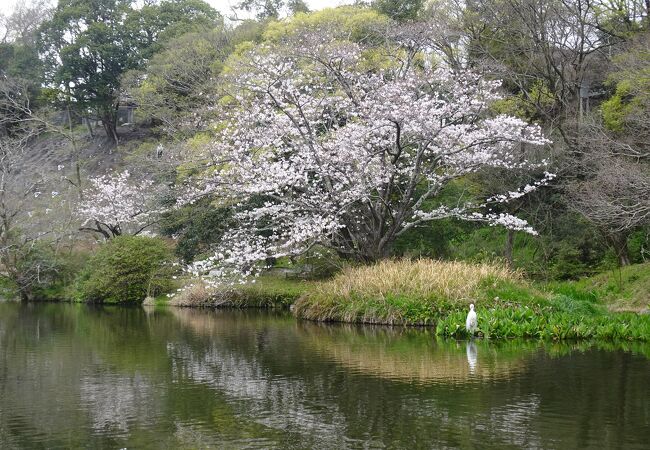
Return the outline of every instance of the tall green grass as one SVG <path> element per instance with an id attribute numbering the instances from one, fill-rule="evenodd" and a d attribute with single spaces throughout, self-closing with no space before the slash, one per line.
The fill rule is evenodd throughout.
<path id="1" fill-rule="evenodd" d="M 574 298 L 581 297 L 586 298 L 590 297 L 596 299 L 607 306 L 611 311 L 639 311 L 650 310 L 650 263 L 645 263 L 628 266 L 606 271 L 588 278 L 584 278 L 576 281 L 558 282 L 549 284 L 546 288 L 554 292 L 561 292 Z"/>

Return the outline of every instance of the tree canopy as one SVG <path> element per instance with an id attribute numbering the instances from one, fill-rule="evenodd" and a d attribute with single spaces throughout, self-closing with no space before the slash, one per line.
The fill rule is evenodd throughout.
<path id="1" fill-rule="evenodd" d="M 176 250 L 186 263 L 206 258 L 192 267 L 198 272 L 237 276 L 263 270 L 269 263 L 300 260 L 303 254 L 366 263 L 397 255 L 482 260 L 500 258 L 540 278 L 577 277 L 615 264 L 642 262 L 650 249 L 648 91 L 649 2 L 642 0 L 612 2 L 603 0 L 367 1 L 310 12 L 302 0 L 240 1 L 228 21 L 203 0 L 60 0 L 50 9 L 44 0 L 32 0 L 0 20 L 0 141 L 7 166 L 6 206 L 33 199 L 40 211 L 22 212 L 6 228 L 13 244 L 34 241 L 34 248 L 54 248 L 64 239 L 111 239 L 120 234 L 160 232 L 177 241 Z M 45 230 L 53 208 L 63 203 L 68 232 Z M 38 265 L 29 252 L 0 255 L 2 260 Z M 110 142 L 94 133 L 102 125 Z"/>
<path id="2" fill-rule="evenodd" d="M 95 117 L 101 120 L 108 137 L 117 143 L 118 139 L 116 127 L 117 109 L 120 103 L 120 78 L 125 71 L 139 67 L 164 41 L 165 37 L 174 37 L 184 32 L 222 24 L 221 16 L 206 4 L 198 0 L 166 1 L 148 4 L 137 10 L 132 0 L 109 0 L 101 2 L 90 2 L 83 0 L 60 0 L 51 19 L 40 26 L 41 50 L 46 67 L 45 75 L 52 100 L 73 109 L 83 117 Z"/>

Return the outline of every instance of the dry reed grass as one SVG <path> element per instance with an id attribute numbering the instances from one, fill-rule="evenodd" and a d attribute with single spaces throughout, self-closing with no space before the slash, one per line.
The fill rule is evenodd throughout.
<path id="1" fill-rule="evenodd" d="M 185 286 L 183 290 L 177 294 L 170 300 L 168 304 L 174 306 L 186 306 L 190 307 L 211 306 L 213 299 L 213 295 L 202 281 L 197 280 Z"/>
<path id="2" fill-rule="evenodd" d="M 522 275 L 501 265 L 485 263 L 479 264 L 421 259 L 417 260 L 386 260 L 374 265 L 347 269 L 329 281 L 318 283 L 297 302 L 294 310 L 299 317 L 316 320 L 329 320 L 351 322 L 386 323 L 426 323 L 438 312 L 464 307 L 477 296 L 477 291 L 488 282 L 522 282 Z"/>
<path id="3" fill-rule="evenodd" d="M 199 279 L 190 282 L 167 303 L 172 306 L 195 307 L 225 307 L 246 308 L 250 307 L 273 308 L 282 307 L 287 308 L 303 293 L 308 283 L 269 277 L 261 277 L 257 283 L 253 283 L 231 287 L 224 287 L 216 289 L 207 287 L 204 282 Z"/>
<path id="4" fill-rule="evenodd" d="M 399 296 L 423 298 L 441 297 L 453 301 L 465 300 L 472 296 L 480 284 L 489 278 L 495 281 L 515 281 L 521 279 L 521 274 L 495 264 L 471 264 L 463 262 L 450 262 L 420 259 L 416 261 L 402 260 L 384 261 L 372 266 L 359 267 L 346 270 L 332 280 L 318 284 L 319 294 L 337 298 L 348 298 L 352 297 L 380 299 L 389 296 Z"/>

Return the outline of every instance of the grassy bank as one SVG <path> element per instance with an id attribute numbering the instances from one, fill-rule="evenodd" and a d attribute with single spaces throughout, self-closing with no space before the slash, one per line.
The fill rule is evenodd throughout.
<path id="1" fill-rule="evenodd" d="M 287 308 L 298 300 L 303 293 L 308 290 L 312 283 L 303 280 L 273 276 L 262 276 L 253 283 L 235 287 L 216 290 L 207 289 L 202 282 L 196 281 L 189 283 L 182 292 L 180 292 L 170 299 L 164 298 L 156 300 L 156 304 L 168 304 L 173 306 L 194 307 L 277 308 Z"/>
<path id="2" fill-rule="evenodd" d="M 612 313 L 593 292 L 567 284 L 551 289 L 543 289 L 526 282 L 519 273 L 508 270 L 499 265 L 421 260 L 417 261 L 386 261 L 373 266 L 348 269 L 331 280 L 315 284 L 296 302 L 294 311 L 298 317 L 312 320 L 404 325 L 433 325 L 440 336 L 467 337 L 464 324 L 469 303 L 475 303 L 479 318 L 479 333 L 489 338 L 529 337 L 544 339 L 584 339 L 589 338 L 650 340 L 650 314 Z"/>
<path id="3" fill-rule="evenodd" d="M 510 296 L 498 296 L 513 290 L 517 290 L 522 282 L 519 274 L 498 266 L 486 264 L 475 265 L 457 262 L 443 262 L 430 260 L 408 261 L 383 261 L 375 265 L 353 268 L 344 271 L 331 280 L 318 283 L 297 302 L 295 310 L 299 317 L 322 321 L 360 322 L 367 323 L 426 325 L 451 311 L 466 310 L 470 302 L 478 303 L 478 296 L 482 297 L 486 305 L 503 304 Z M 516 292 L 529 296 L 530 292 Z"/>
<path id="4" fill-rule="evenodd" d="M 650 308 L 650 263 L 643 263 L 606 271 L 594 276 L 575 281 L 553 284 L 548 287 L 552 290 L 566 292 L 572 295 L 592 296 L 605 305 L 611 311 L 619 312 L 623 311 L 632 312 L 647 312 Z"/>

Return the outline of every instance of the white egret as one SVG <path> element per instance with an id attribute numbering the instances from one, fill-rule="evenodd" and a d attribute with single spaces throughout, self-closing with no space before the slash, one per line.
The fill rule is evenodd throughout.
<path id="1" fill-rule="evenodd" d="M 470 304 L 470 310 L 467 316 L 466 321 L 466 330 L 471 333 L 472 337 L 474 335 L 477 329 L 477 315 L 475 311 L 474 310 L 474 304 Z"/>

